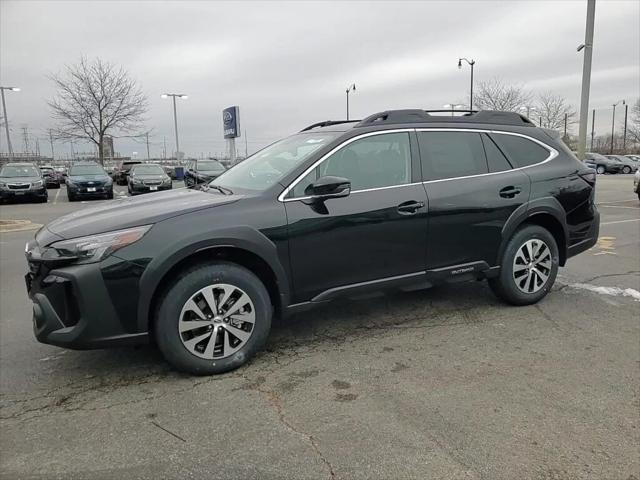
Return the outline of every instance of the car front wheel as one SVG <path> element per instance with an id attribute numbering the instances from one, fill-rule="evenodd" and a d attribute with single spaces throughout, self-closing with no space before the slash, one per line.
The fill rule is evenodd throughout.
<path id="1" fill-rule="evenodd" d="M 598 167 L 597 165 L 596 172 L 599 174 L 604 174 L 606 170 L 604 166 L 600 165 Z"/>
<path id="2" fill-rule="evenodd" d="M 624 174 L 628 174 L 631 173 L 631 168 L 629 166 L 625 166 L 622 171 Z"/>
<path id="3" fill-rule="evenodd" d="M 232 370 L 247 362 L 265 343 L 271 326 L 272 308 L 269 295 L 264 285 L 251 271 L 232 263 L 220 262 L 200 266 L 187 270 L 179 276 L 163 295 L 156 313 L 155 331 L 157 343 L 166 360 L 176 369 L 198 375 L 212 375 Z"/>
<path id="4" fill-rule="evenodd" d="M 555 280 L 559 265 L 559 256 L 557 244 L 552 234 L 544 228 L 537 225 L 528 225 L 516 231 L 516 232 L 506 246 L 503 257 L 499 277 L 490 279 L 489 284 L 494 293 L 503 300 L 514 305 L 527 305 L 535 303 L 542 299 L 550 290 Z"/>

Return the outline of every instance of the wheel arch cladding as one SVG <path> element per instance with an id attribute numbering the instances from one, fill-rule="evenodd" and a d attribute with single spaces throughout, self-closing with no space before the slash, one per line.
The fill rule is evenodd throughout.
<path id="1" fill-rule="evenodd" d="M 529 225 L 537 225 L 543 227 L 551 233 L 555 240 L 558 248 L 559 256 L 559 265 L 564 266 L 566 262 L 567 249 L 566 240 L 566 235 L 561 223 L 556 217 L 549 213 L 545 212 L 534 213 L 534 214 L 524 220 L 520 226 Z"/>
<path id="2" fill-rule="evenodd" d="M 258 277 L 267 290 L 276 314 L 280 313 L 283 307 L 283 301 L 277 276 L 272 268 L 261 256 L 247 249 L 228 245 L 219 245 L 199 250 L 182 258 L 171 266 L 163 275 L 155 287 L 144 317 L 145 327 L 152 331 L 155 311 L 165 292 L 179 273 L 195 266 L 222 261 L 234 263 L 248 269 Z"/>

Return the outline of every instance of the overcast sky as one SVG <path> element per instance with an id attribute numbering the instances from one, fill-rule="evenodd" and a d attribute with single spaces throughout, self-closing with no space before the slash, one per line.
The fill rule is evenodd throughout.
<path id="1" fill-rule="evenodd" d="M 171 102 L 160 98 L 162 92 L 187 93 L 189 97 L 178 105 L 181 150 L 195 156 L 223 151 L 221 109 L 231 105 L 240 105 L 242 129 L 246 130 L 249 152 L 316 121 L 345 118 L 345 88 L 354 81 L 358 89 L 351 97 L 351 117 L 363 117 L 384 109 L 407 108 L 441 108 L 443 104 L 468 102 L 469 68 L 457 69 L 459 56 L 476 59 L 476 81 L 500 77 L 506 82 L 520 84 L 535 92 L 551 90 L 566 97 L 575 106 L 579 103 L 582 56 L 575 49 L 584 39 L 586 0 L 564 1 L 436 1 L 320 2 L 116 1 L 0 1 L 0 83 L 23 88 L 21 92 L 6 94 L 14 151 L 23 151 L 21 127 L 27 124 L 32 135 L 40 137 L 40 151 L 50 154 L 45 132 L 52 126 L 46 101 L 54 92 L 46 75 L 60 71 L 64 64 L 77 62 L 81 55 L 101 58 L 123 66 L 137 80 L 149 98 L 148 128 L 153 128 L 151 155 L 159 157 L 166 136 L 168 153 L 174 150 Z M 604 133 L 611 120 L 611 104 L 623 98 L 632 101 L 640 96 L 640 2 L 636 0 L 597 0 L 590 108 L 597 108 L 597 130 Z M 121 138 L 114 147 L 124 156 L 136 151 L 144 158 L 146 147 Z M 1 132 L 0 150 L 6 151 L 5 132 Z M 68 152 L 69 146 L 56 144 L 57 153 Z M 241 153 L 244 149 L 244 137 L 238 140 Z"/>

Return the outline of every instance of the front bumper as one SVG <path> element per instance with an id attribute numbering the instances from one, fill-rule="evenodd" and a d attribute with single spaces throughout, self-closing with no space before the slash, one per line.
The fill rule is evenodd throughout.
<path id="1" fill-rule="evenodd" d="M 103 185 L 81 186 L 67 186 L 69 193 L 78 196 L 85 196 L 89 197 L 94 196 L 102 196 L 113 192 L 113 184 L 108 185 Z"/>
<path id="2" fill-rule="evenodd" d="M 36 198 L 40 199 L 45 198 L 48 196 L 46 187 L 44 186 L 37 189 L 26 189 L 16 190 L 4 189 L 0 189 L 0 199 L 31 199 Z"/>
<path id="3" fill-rule="evenodd" d="M 105 280 L 105 272 L 114 267 L 105 266 L 105 262 L 82 265 L 69 265 L 49 269 L 45 264 L 29 262 L 29 271 L 25 277 L 28 294 L 33 303 L 33 325 L 35 337 L 40 342 L 70 349 L 89 349 L 145 343 L 148 341 L 148 333 L 135 331 L 135 308 L 127 309 L 122 308 L 129 301 L 137 299 L 137 292 L 127 298 L 126 292 L 119 309 L 114 303 L 114 291 Z M 132 264 L 118 259 L 110 259 L 121 273 L 124 269 L 131 278 Z"/>
<path id="4" fill-rule="evenodd" d="M 152 192 L 171 190 L 172 188 L 172 183 L 157 185 L 134 184 L 130 184 L 131 193 L 136 194 L 148 193 Z M 155 187 L 155 189 L 152 188 Z"/>

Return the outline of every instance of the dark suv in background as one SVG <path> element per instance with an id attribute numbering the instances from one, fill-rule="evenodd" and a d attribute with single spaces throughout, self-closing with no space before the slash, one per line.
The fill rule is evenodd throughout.
<path id="1" fill-rule="evenodd" d="M 225 167 L 221 163 L 216 160 L 195 160 L 190 162 L 186 165 L 184 177 L 185 186 L 192 187 L 208 183 L 219 176 L 225 171 Z"/>
<path id="2" fill-rule="evenodd" d="M 273 144 L 220 175 L 202 190 L 182 189 L 118 201 L 66 215 L 39 230 L 26 249 L 29 270 L 25 279 L 33 307 L 34 332 L 39 341 L 70 348 L 94 348 L 154 341 L 173 367 L 200 375 L 228 371 L 244 363 L 265 344 L 273 315 L 286 316 L 341 297 L 357 296 L 379 290 L 413 290 L 444 282 L 486 279 L 497 296 L 513 306 L 537 303 L 550 291 L 559 269 L 569 258 L 594 246 L 599 233 L 599 214 L 594 203 L 596 174 L 568 151 L 558 133 L 536 127 L 531 121 L 517 113 L 482 111 L 455 117 L 419 110 L 398 110 L 378 113 L 360 121 L 321 122 Z"/>
<path id="3" fill-rule="evenodd" d="M 134 160 L 126 160 L 121 162 L 116 166 L 115 166 L 111 175 L 113 179 L 117 184 L 122 186 L 127 185 L 128 177 L 131 167 L 142 162 Z"/>
<path id="4" fill-rule="evenodd" d="M 100 198 L 113 199 L 113 182 L 102 166 L 94 162 L 80 162 L 71 166 L 66 180 L 68 201 L 74 201 L 80 198 Z"/>
<path id="5" fill-rule="evenodd" d="M 45 182 L 45 186 L 48 188 L 60 188 L 60 180 L 58 174 L 52 166 L 40 166 L 39 168 Z"/>

